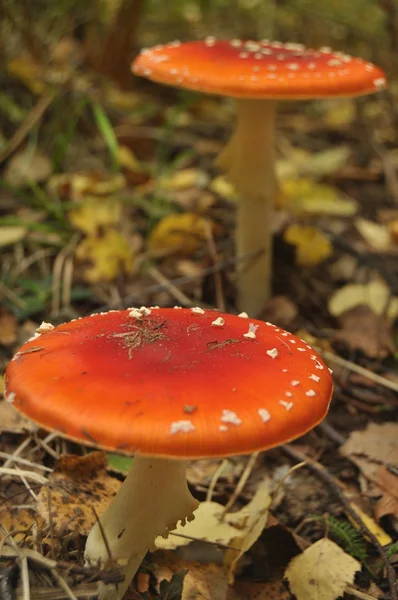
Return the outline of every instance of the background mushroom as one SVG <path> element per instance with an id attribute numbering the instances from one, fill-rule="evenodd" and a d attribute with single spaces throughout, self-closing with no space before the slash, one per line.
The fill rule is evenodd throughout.
<path id="1" fill-rule="evenodd" d="M 271 293 L 272 240 L 271 215 L 277 188 L 275 169 L 275 148 L 274 144 L 276 104 L 278 100 L 306 99 L 355 96 L 379 91 L 387 87 L 383 71 L 371 63 L 327 48 L 317 50 L 307 49 L 301 44 L 261 41 L 218 41 L 212 36 L 205 40 L 185 43 L 175 42 L 143 50 L 132 65 L 134 73 L 162 83 L 203 92 L 228 96 L 237 98 L 237 124 L 230 140 L 216 162 L 234 184 L 240 198 L 237 217 L 236 250 L 238 257 L 248 257 L 247 261 L 238 261 L 238 308 L 254 316 L 260 315 Z"/>
<path id="2" fill-rule="evenodd" d="M 271 324 L 198 308 L 176 310 L 143 308 L 92 315 L 54 328 L 47 326 L 17 352 L 8 366 L 6 376 L 6 398 L 13 406 L 45 428 L 56 431 L 70 439 L 135 456 L 130 472 L 113 502 L 93 528 L 87 540 L 86 556 L 89 561 L 109 565 L 109 552 L 103 538 L 104 531 L 112 558 L 121 566 L 126 579 L 118 590 L 104 588 L 103 597 L 122 597 L 146 553 L 158 535 L 166 534 L 180 521 L 191 518 L 198 504 L 188 490 L 185 473 L 185 459 L 240 454 L 270 448 L 302 435 L 322 420 L 327 412 L 332 392 L 331 374 L 318 355 L 302 340 Z"/>

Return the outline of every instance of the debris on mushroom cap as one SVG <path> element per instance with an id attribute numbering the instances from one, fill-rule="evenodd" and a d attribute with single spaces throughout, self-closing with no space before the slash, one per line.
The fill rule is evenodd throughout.
<path id="1" fill-rule="evenodd" d="M 355 96 L 379 91 L 387 87 L 385 75 L 380 68 L 371 63 L 325 47 L 318 50 L 308 49 L 299 44 L 270 41 L 217 40 L 212 37 L 204 40 L 177 44 L 166 44 L 143 50 L 133 63 L 133 72 L 158 82 L 204 92 L 236 97 L 281 99 L 296 98 L 325 98 L 339 96 Z"/>
<path id="2" fill-rule="evenodd" d="M 332 391 L 332 378 L 321 358 L 298 338 L 271 324 L 205 309 L 148 309 L 143 307 L 93 315 L 58 326 L 41 336 L 40 343 L 30 341 L 23 345 L 8 366 L 6 374 L 7 400 L 23 413 L 45 427 L 73 439 L 128 454 L 138 451 L 149 455 L 192 458 L 238 454 L 272 447 L 301 435 L 316 425 L 326 415 Z"/>

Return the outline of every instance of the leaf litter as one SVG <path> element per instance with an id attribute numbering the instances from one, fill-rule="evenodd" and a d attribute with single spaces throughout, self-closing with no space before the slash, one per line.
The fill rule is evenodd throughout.
<path id="1" fill-rule="evenodd" d="M 328 422 L 295 446 L 316 457 L 345 489 L 351 506 L 364 526 L 356 530 L 366 547 L 373 575 L 344 550 L 322 535 L 310 512 L 342 520 L 341 509 L 314 474 L 289 475 L 279 501 L 270 507 L 266 482 L 261 496 L 256 495 L 281 461 L 287 473 L 291 464 L 278 449 L 261 459 L 236 499 L 236 511 L 223 516 L 223 508 L 235 494 L 245 461 L 235 458 L 219 477 L 217 460 L 189 466 L 190 484 L 203 503 L 203 530 L 198 518 L 193 540 L 171 535 L 175 550 L 165 549 L 171 565 L 161 567 L 147 560 L 137 577 L 139 597 L 174 600 L 197 598 L 216 600 L 283 599 L 334 599 L 338 593 L 392 596 L 385 567 L 377 566 L 378 551 L 365 531 L 375 534 L 387 554 L 397 534 L 398 489 L 395 459 L 397 357 L 397 212 L 394 208 L 394 172 L 384 165 L 396 165 L 396 133 L 385 101 L 364 100 L 368 137 L 362 135 L 354 102 L 324 104 L 323 112 L 296 115 L 287 107 L 278 137 L 278 170 L 281 181 L 273 222 L 275 237 L 275 295 L 263 315 L 311 340 L 335 366 L 336 392 Z M 82 41 L 62 35 L 49 51 L 50 63 L 20 50 L 8 61 L 6 75 L 11 91 L 0 136 L 5 142 L 4 188 L 0 192 L 1 295 L 5 305 L 0 315 L 0 365 L 4 366 L 34 320 L 48 320 L 49 311 L 57 322 L 107 308 L 145 304 L 174 305 L 176 294 L 185 304 L 222 305 L 233 311 L 235 264 L 231 239 L 237 200 L 233 186 L 212 167 L 231 122 L 231 106 L 214 98 L 196 98 L 189 106 L 163 91 L 121 90 L 111 84 L 103 85 L 87 67 Z M 12 536 L 3 543 L 3 562 L 17 555 L 12 539 L 30 563 L 31 591 L 63 593 L 48 564 L 69 581 L 75 594 L 96 594 L 92 578 L 118 575 L 88 571 L 79 563 L 84 535 L 95 518 L 116 491 L 129 465 L 110 457 L 111 469 L 76 445 L 45 434 L 16 413 L 10 404 L 0 400 L 0 495 L 0 520 Z M 70 112 L 64 121 L 55 101 L 58 92 L 67 97 Z M 208 562 L 180 558 L 182 552 L 194 551 L 206 539 L 198 554 Z M 86 108 L 76 120 L 72 110 L 81 100 Z M 297 527 L 300 532 L 301 544 L 288 543 Z M 290 570 L 289 585 L 282 583 L 287 562 Z M 58 461 L 59 455 L 77 453 L 77 458 Z M 139 34 L 152 44 L 153 31 Z M 217 502 L 205 501 L 210 488 Z M 20 126 L 14 136 L 9 119 Z M 160 568 L 168 574 L 160 585 Z"/>

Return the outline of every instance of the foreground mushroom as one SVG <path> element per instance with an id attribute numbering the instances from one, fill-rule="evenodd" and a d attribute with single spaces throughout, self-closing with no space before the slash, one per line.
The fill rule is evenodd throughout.
<path id="1" fill-rule="evenodd" d="M 251 257 L 238 263 L 238 309 L 255 316 L 260 315 L 270 295 L 272 251 L 271 215 L 277 190 L 274 143 L 276 104 L 278 100 L 306 99 L 357 96 L 378 91 L 386 87 L 386 80 L 382 70 L 368 62 L 325 48 L 319 50 L 307 49 L 300 44 L 263 41 L 218 41 L 212 37 L 205 40 L 185 43 L 174 42 L 143 50 L 132 65 L 134 73 L 162 83 L 203 92 L 237 98 L 237 125 L 234 133 L 218 159 L 218 166 L 228 174 L 240 197 L 237 219 L 236 248 L 238 257 Z"/>
<path id="2" fill-rule="evenodd" d="M 38 335 L 22 346 L 6 369 L 6 398 L 15 408 L 44 427 L 73 440 L 127 454 L 135 454 L 131 470 L 116 497 L 89 534 L 86 549 L 86 560 L 110 566 L 110 555 L 122 568 L 126 580 L 117 588 L 104 588 L 102 598 L 121 598 L 155 538 L 175 528 L 177 522 L 190 519 L 198 503 L 191 495 L 187 486 L 184 460 L 193 458 L 227 456 L 268 449 L 302 435 L 320 422 L 326 414 L 332 393 L 331 375 L 319 356 L 302 340 L 271 324 L 198 308 L 175 310 L 144 307 L 89 316 L 54 328 L 43 324 Z"/>

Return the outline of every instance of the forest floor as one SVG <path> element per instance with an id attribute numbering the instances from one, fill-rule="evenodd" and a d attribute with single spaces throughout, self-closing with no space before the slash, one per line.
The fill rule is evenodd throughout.
<path id="1" fill-rule="evenodd" d="M 207 538 L 198 526 L 188 539 L 170 536 L 167 547 L 148 556 L 129 590 L 129 599 L 285 600 L 330 599 L 340 597 L 397 599 L 395 572 L 398 562 L 398 189 L 397 119 L 392 91 L 357 100 L 287 103 L 279 111 L 277 147 L 280 190 L 273 218 L 274 239 L 273 296 L 261 317 L 297 334 L 318 350 L 334 373 L 335 391 L 328 417 L 319 427 L 294 443 L 255 456 L 194 461 L 187 470 L 190 487 L 199 500 L 228 505 L 232 515 L 248 503 L 249 521 L 234 535 L 224 535 L 215 526 Z M 8 94 L 0 97 L 7 117 L 0 154 L 0 247 L 1 253 L 0 370 L 43 321 L 56 324 L 95 312 L 141 305 L 213 307 L 235 313 L 235 271 L 233 236 L 236 200 L 233 188 L 213 164 L 230 132 L 234 117 L 234 103 L 208 96 L 190 95 L 137 80 L 132 91 L 122 92 L 75 64 L 80 51 L 77 42 L 66 37 L 52 50 L 54 58 L 45 69 L 23 54 L 8 67 Z M 36 428 L 0 399 L 0 597 L 37 600 L 95 598 L 99 581 L 118 582 L 118 572 L 85 567 L 83 555 L 85 536 L 122 481 L 131 460 L 114 455 L 88 454 L 88 449 Z M 235 540 L 245 551 L 237 566 L 226 554 Z M 314 596 L 309 593 L 302 579 L 305 571 L 313 573 Z M 273 504 L 257 501 L 265 486 Z M 215 518 L 209 505 L 207 519 Z"/>

